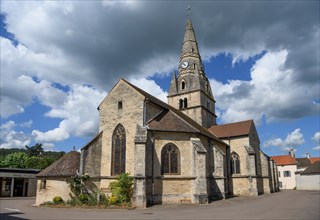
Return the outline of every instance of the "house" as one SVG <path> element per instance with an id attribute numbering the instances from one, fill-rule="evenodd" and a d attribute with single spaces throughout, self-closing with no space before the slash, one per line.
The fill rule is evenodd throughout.
<path id="1" fill-rule="evenodd" d="M 0 168 L 0 197 L 26 197 L 24 196 L 31 197 L 36 196 L 36 175 L 41 171 L 38 169 L 34 169 L 14 168 Z"/>
<path id="2" fill-rule="evenodd" d="M 316 161 L 318 162 L 313 163 L 302 172 L 300 173 L 296 173 L 296 189 L 299 190 L 320 190 L 320 161 Z"/>
<path id="3" fill-rule="evenodd" d="M 274 156 L 270 157 L 276 162 L 278 170 L 279 184 L 279 188 L 282 189 L 294 189 L 296 186 L 295 177 L 295 173 L 297 170 L 297 163 L 296 159 L 292 153 L 288 155 Z"/>
<path id="4" fill-rule="evenodd" d="M 72 176 L 77 175 L 80 164 L 80 153 L 75 151 L 71 151 L 40 172 L 37 176 L 37 188 L 36 201 L 36 205 L 39 205 L 45 202 L 50 201 L 56 196 L 60 196 L 65 201 L 70 199 L 69 193 L 71 192 L 66 180 Z"/>
<path id="5" fill-rule="evenodd" d="M 210 84 L 205 72 L 199 51 L 192 23 L 188 20 L 186 26 L 177 75 L 173 74 L 168 95 L 168 104 L 163 102 L 123 79 L 119 80 L 98 106 L 100 117 L 98 133 L 82 148 L 78 166 L 80 174 L 88 173 L 94 183 L 103 193 L 109 193 L 109 184 L 116 179 L 119 174 L 128 173 L 134 178 L 134 186 L 133 205 L 142 208 L 152 204 L 171 203 L 183 203 L 204 204 L 219 199 L 223 199 L 231 193 L 242 195 L 256 196 L 264 192 L 268 193 L 274 190 L 277 181 L 272 180 L 275 167 L 271 167 L 269 157 L 261 153 L 259 145 L 259 138 L 252 120 L 229 126 L 234 126 L 234 131 L 243 129 L 243 133 L 237 133 L 225 136 L 220 135 L 220 127 L 216 125 L 215 103 Z M 46 200 L 51 200 L 54 195 L 60 195 L 67 199 L 67 188 L 64 182 L 65 178 L 76 173 L 76 162 L 70 171 L 65 173 L 54 168 L 64 161 L 58 161 L 55 165 L 44 170 L 38 177 L 44 179 L 46 184 L 45 191 L 41 191 L 41 179 L 38 180 L 37 204 Z M 58 187 L 62 188 L 60 194 Z M 72 160 L 77 160 L 75 155 Z"/>
<path id="6" fill-rule="evenodd" d="M 313 171 L 318 166 L 313 166 L 318 161 L 320 161 L 320 158 L 316 157 L 310 157 L 310 153 L 309 155 L 308 153 L 306 158 L 295 158 L 295 155 L 294 155 L 292 150 L 291 149 L 288 155 L 274 156 L 270 157 L 276 162 L 278 169 L 279 181 L 280 189 L 299 189 L 303 189 L 305 184 L 304 181 L 305 180 L 309 178 L 311 180 L 312 178 L 307 177 L 308 173 L 311 172 L 310 170 L 306 171 L 308 169 L 311 167 L 311 166 L 315 167 L 310 169 Z M 315 175 L 312 179 L 316 179 Z M 299 181 L 299 185 L 298 187 L 298 182 L 296 181 Z M 311 185 L 316 183 L 310 183 Z M 307 173 L 304 173 L 305 170 Z M 308 188 L 308 186 L 304 187 Z"/>

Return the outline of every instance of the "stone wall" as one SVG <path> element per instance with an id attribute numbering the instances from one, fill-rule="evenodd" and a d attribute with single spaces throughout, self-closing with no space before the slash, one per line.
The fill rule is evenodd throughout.
<path id="1" fill-rule="evenodd" d="M 82 149 L 81 154 L 81 163 L 82 167 L 81 172 L 89 174 L 91 178 L 100 177 L 101 167 L 101 161 L 102 141 L 102 132 L 96 136 L 86 147 Z"/>
<path id="2" fill-rule="evenodd" d="M 135 138 L 136 126 L 138 125 L 143 126 L 144 97 L 138 92 L 124 81 L 120 81 L 112 90 L 99 106 L 100 112 L 100 131 L 103 131 L 102 141 L 101 168 L 101 177 L 109 177 L 111 174 L 111 159 L 112 139 L 113 131 L 120 122 L 124 126 L 126 134 L 126 171 L 132 175 L 134 174 L 134 164 L 135 156 L 134 152 L 135 146 L 134 140 Z M 107 188 L 110 181 L 108 179 L 101 181 L 101 188 Z M 122 108 L 118 109 L 118 102 L 122 101 Z"/>
<path id="3" fill-rule="evenodd" d="M 46 189 L 40 189 L 41 181 L 41 179 L 38 179 L 37 184 L 37 186 L 36 205 L 40 205 L 40 204 L 48 201 L 52 201 L 55 196 L 60 196 L 65 201 L 69 200 L 70 198 L 69 192 L 70 193 L 71 193 L 70 189 L 66 181 L 66 178 L 46 178 Z"/>

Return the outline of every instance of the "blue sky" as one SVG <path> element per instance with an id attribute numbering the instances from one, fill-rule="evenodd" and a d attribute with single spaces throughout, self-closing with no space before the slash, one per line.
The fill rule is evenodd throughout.
<path id="1" fill-rule="evenodd" d="M 289 148 L 295 148 L 297 156 L 302 157 L 309 153 L 313 156 L 319 156 L 320 145 L 319 110 L 320 83 L 319 68 L 319 1 L 281 1 L 277 2 L 257 1 L 157 1 L 153 2 L 143 1 L 2 1 L 1 8 L 1 148 L 11 148 L 42 143 L 46 150 L 69 151 L 75 146 L 79 150 L 98 130 L 99 117 L 97 107 L 115 83 L 122 77 L 157 97 L 165 101 L 172 73 L 177 69 L 186 20 L 185 16 L 187 5 L 191 5 L 191 16 L 200 51 L 216 102 L 216 109 L 219 125 L 253 118 L 259 134 L 261 149 L 269 155 L 287 154 Z"/>

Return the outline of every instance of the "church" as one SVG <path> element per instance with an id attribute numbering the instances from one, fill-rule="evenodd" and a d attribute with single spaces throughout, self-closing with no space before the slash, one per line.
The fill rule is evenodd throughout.
<path id="1" fill-rule="evenodd" d="M 264 193 L 278 192 L 277 170 L 274 162 L 260 150 L 260 141 L 253 120 L 221 125 L 217 125 L 216 120 L 214 96 L 202 62 L 191 20 L 187 20 L 178 69 L 178 73 L 173 75 L 168 94 L 168 102 L 165 103 L 123 79 L 119 80 L 114 86 L 98 107 L 100 117 L 99 122 L 99 132 L 81 150 L 80 156 L 66 154 L 64 161 L 67 171 L 62 176 L 63 168 L 55 169 L 59 164 L 59 160 L 41 172 L 38 176 L 37 205 L 48 200 L 50 196 L 58 195 L 67 201 L 69 192 L 64 181 L 67 176 L 78 173 L 87 173 L 102 192 L 109 193 L 108 186 L 121 173 L 129 173 L 134 179 L 134 185 L 133 206 L 142 208 L 155 204 L 170 203 L 184 203 L 203 204 L 230 196 L 257 196 Z M 68 163 L 68 156 L 79 162 Z M 71 163 L 73 168 L 68 167 Z"/>

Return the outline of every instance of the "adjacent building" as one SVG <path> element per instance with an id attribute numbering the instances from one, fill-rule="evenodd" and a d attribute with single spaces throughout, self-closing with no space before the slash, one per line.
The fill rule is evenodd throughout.
<path id="1" fill-rule="evenodd" d="M 306 158 L 296 158 L 291 149 L 288 155 L 273 156 L 271 157 L 276 163 L 278 168 L 279 184 L 280 189 L 309 189 L 314 188 L 312 189 L 317 189 L 320 187 L 312 187 L 316 185 L 319 186 L 319 179 L 317 179 L 318 175 L 316 170 L 318 165 L 314 165 L 320 160 L 320 158 L 316 157 L 312 157 L 308 154 Z"/>
<path id="2" fill-rule="evenodd" d="M 0 197 L 32 197 L 36 196 L 36 175 L 41 171 L 38 169 L 32 169 L 12 168 L 0 168 Z"/>

